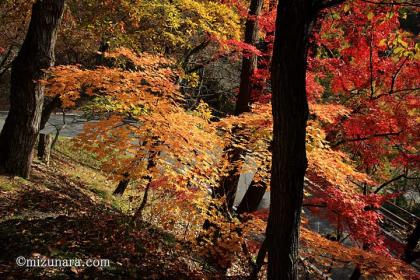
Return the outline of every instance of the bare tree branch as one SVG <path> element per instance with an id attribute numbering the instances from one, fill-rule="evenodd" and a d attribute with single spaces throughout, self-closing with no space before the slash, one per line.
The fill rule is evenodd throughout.
<path id="1" fill-rule="evenodd" d="M 363 2 L 372 4 L 381 5 L 396 5 L 414 7 L 420 7 L 420 4 L 414 1 L 400 1 L 402 2 L 396 1 L 380 1 L 366 0 L 362 0 Z"/>
<path id="2" fill-rule="evenodd" d="M 318 11 L 321 10 L 334 7 L 335 6 L 339 5 L 345 2 L 347 0 L 332 0 L 328 1 L 322 2 L 315 7 Z"/>
<path id="3" fill-rule="evenodd" d="M 408 179 L 412 179 L 412 180 L 416 179 L 420 179 L 419 177 L 408 177 L 407 174 L 401 174 L 384 183 L 377 187 L 377 189 L 373 192 L 376 194 L 380 191 L 385 187 L 390 184 L 402 178 Z"/>
<path id="4" fill-rule="evenodd" d="M 332 147 L 336 147 L 344 143 L 349 142 L 353 142 L 369 140 L 369 139 L 381 137 L 396 136 L 400 135 L 403 132 L 401 131 L 397 132 L 380 133 L 374 134 L 362 137 L 353 138 L 349 139 L 343 139 L 331 145 Z"/>

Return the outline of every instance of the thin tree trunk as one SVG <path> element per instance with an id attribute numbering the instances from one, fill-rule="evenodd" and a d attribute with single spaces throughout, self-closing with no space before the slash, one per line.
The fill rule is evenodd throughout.
<path id="1" fill-rule="evenodd" d="M 240 214 L 252 212 L 256 211 L 266 191 L 267 187 L 268 186 L 264 185 L 260 186 L 256 185 L 254 181 L 252 181 L 245 194 L 243 198 L 237 208 L 237 213 Z"/>
<path id="2" fill-rule="evenodd" d="M 8 173 L 28 178 L 29 177 L 33 156 L 33 150 L 40 126 L 41 116 L 44 94 L 44 86 L 33 81 L 41 80 L 45 75 L 42 70 L 46 69 L 54 64 L 54 51 L 57 32 L 59 24 L 61 20 L 64 8 L 64 0 L 37 0 L 33 6 L 31 20 L 26 37 L 19 53 L 12 64 L 11 81 L 10 110 L 0 136 L 0 164 L 4 169 Z"/>
<path id="3" fill-rule="evenodd" d="M 37 154 L 39 159 L 49 165 L 50 159 L 51 149 L 53 141 L 53 136 L 50 134 L 40 134 L 39 137 L 38 150 L 38 154 Z"/>
<path id="4" fill-rule="evenodd" d="M 252 181 L 246 192 L 237 209 L 237 212 L 240 214 L 247 212 L 252 212 L 257 210 L 260 203 L 265 193 L 267 186 L 259 186 Z M 269 51 L 268 43 L 264 40 L 263 44 L 259 44 L 259 50 L 263 52 L 265 55 L 257 59 L 257 67 L 263 69 L 270 66 L 272 55 Z M 275 6 L 277 0 L 271 0 L 269 3 L 269 10 L 272 10 Z M 264 90 L 260 85 L 253 85 L 253 89 L 258 90 Z M 274 32 L 270 32 L 266 34 L 266 38 L 274 35 Z M 271 144 L 269 149 L 272 150 Z"/>
<path id="5" fill-rule="evenodd" d="M 266 236 L 268 240 L 268 279 L 297 279 L 299 229 L 303 195 L 304 177 L 307 166 L 307 162 L 305 144 L 306 126 L 309 113 L 306 92 L 306 61 L 308 40 L 314 16 L 312 12 L 311 1 L 303 0 L 279 1 L 278 5 L 274 48 L 272 66 L 272 78 L 273 144 L 271 180 L 270 212 L 267 225 Z"/>
<path id="6" fill-rule="evenodd" d="M 247 151 L 242 147 L 238 146 L 235 142 L 237 138 L 241 138 L 238 135 L 240 131 L 240 127 L 234 126 L 231 131 L 233 140 L 231 144 L 226 147 L 223 152 L 226 154 L 229 164 L 227 174 L 221 178 L 219 186 L 213 189 L 213 198 L 219 199 L 225 196 L 226 206 L 226 210 L 231 211 L 233 206 L 236 195 L 241 170 L 240 169 L 241 164 L 238 162 L 242 161 Z M 244 135 L 241 139 L 248 139 Z"/>
<path id="7" fill-rule="evenodd" d="M 359 265 L 356 265 L 355 269 L 353 271 L 352 275 L 350 276 L 350 280 L 359 280 L 361 276 L 362 275 L 361 270 Z"/>
<path id="8" fill-rule="evenodd" d="M 148 194 L 150 187 L 151 183 L 151 179 L 147 184 L 145 188 L 145 190 L 143 196 L 142 201 L 140 205 L 136 211 L 133 217 L 133 221 L 136 220 L 142 220 L 142 214 L 145 207 L 147 203 L 148 199 Z"/>
<path id="9" fill-rule="evenodd" d="M 124 193 L 129 184 L 130 180 L 129 175 L 128 173 L 124 173 L 123 176 L 124 178 L 120 180 L 120 181 L 116 189 L 114 190 L 113 195 L 116 196 L 122 196 Z"/>
<path id="10" fill-rule="evenodd" d="M 258 174 L 256 173 L 253 178 L 245 194 L 237 208 L 237 213 L 240 214 L 253 212 L 258 210 L 259 203 L 260 204 L 267 189 L 267 185 L 264 181 L 260 182 L 256 182 L 255 179 Z M 267 160 L 263 167 L 268 169 L 271 164 L 271 160 Z M 272 154 L 272 144 L 271 142 L 268 148 Z M 255 171 L 259 173 L 259 170 Z"/>
<path id="11" fill-rule="evenodd" d="M 61 106 L 61 100 L 59 96 L 58 95 L 54 97 L 47 98 L 44 101 L 43 107 L 40 124 L 40 130 L 44 129 L 53 111 Z"/>
<path id="12" fill-rule="evenodd" d="M 39 130 L 40 131 L 44 129 L 49 119 L 52 112 L 61 105 L 61 101 L 59 97 L 60 96 L 55 96 L 55 97 L 44 100 L 43 105 Z M 49 139 L 51 137 L 52 140 L 52 136 L 43 134 L 39 134 L 38 148 L 38 158 L 45 161 L 44 156 L 44 155 L 48 154 L 48 163 L 49 161 L 49 154 L 51 153 L 52 143 L 47 143 L 45 140 Z M 45 145 L 48 144 L 50 145 Z"/>
<path id="13" fill-rule="evenodd" d="M 264 239 L 263 243 L 262 243 L 258 253 L 257 256 L 256 260 L 255 265 L 251 273 L 249 278 L 250 280 L 254 280 L 258 279 L 258 275 L 264 263 L 264 262 L 267 252 L 268 247 L 267 249 L 268 244 L 267 239 Z"/>
<path id="14" fill-rule="evenodd" d="M 244 156 L 245 152 L 242 148 L 232 146 L 228 152 L 229 161 L 231 165 L 227 175 L 222 178 L 221 183 L 219 187 L 215 189 L 213 194 L 214 198 L 220 198 L 225 196 L 227 209 L 230 211 L 232 209 L 233 205 L 236 195 L 238 184 L 240 176 L 240 168 L 238 162 Z"/>
<path id="15" fill-rule="evenodd" d="M 147 203 L 148 199 L 148 194 L 153 178 L 151 175 L 147 174 L 148 175 L 143 176 L 143 179 L 147 180 L 147 182 L 144 193 L 142 201 L 140 205 L 134 214 L 132 218 L 132 222 L 134 222 L 137 220 L 142 219 L 142 213 Z M 156 166 L 156 162 L 155 161 L 156 157 L 161 153 L 159 152 L 151 151 L 148 160 L 147 167 L 146 167 L 148 172 L 151 169 Z"/>
<path id="16" fill-rule="evenodd" d="M 241 113 L 250 111 L 249 105 L 251 101 L 252 82 L 251 78 L 254 71 L 257 66 L 257 59 L 256 55 L 252 54 L 250 55 L 244 55 L 242 62 L 241 76 L 239 92 L 236 104 L 235 113 L 237 115 L 241 114 Z M 255 46 L 257 38 L 258 32 L 258 23 L 257 18 L 261 11 L 263 0 L 251 0 L 249 12 L 245 27 L 245 37 L 244 42 L 251 45 Z"/>

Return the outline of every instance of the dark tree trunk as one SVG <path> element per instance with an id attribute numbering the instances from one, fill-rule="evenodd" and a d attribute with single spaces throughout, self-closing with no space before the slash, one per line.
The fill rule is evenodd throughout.
<path id="1" fill-rule="evenodd" d="M 227 174 L 221 178 L 219 187 L 213 189 L 213 198 L 219 199 L 225 196 L 226 204 L 226 210 L 231 211 L 233 206 L 236 195 L 241 170 L 240 169 L 240 165 L 238 162 L 242 161 L 246 153 L 246 151 L 243 147 L 236 145 L 239 138 L 247 140 L 247 136 L 239 136 L 240 128 L 236 126 L 231 131 L 233 140 L 231 144 L 226 147 L 223 152 L 226 154 L 230 166 L 227 167 Z"/>
<path id="2" fill-rule="evenodd" d="M 143 196 L 142 201 L 140 205 L 136 211 L 132 219 L 133 221 L 136 220 L 142 220 L 142 214 L 145 207 L 147 203 L 148 199 L 148 194 L 150 187 L 151 183 L 151 179 L 150 179 L 145 188 L 145 190 Z"/>
<path id="3" fill-rule="evenodd" d="M 267 186 L 265 182 L 257 182 L 253 179 L 257 176 L 259 171 L 257 169 L 257 173 L 254 176 L 250 185 L 249 186 L 236 210 L 238 214 L 254 212 L 254 211 L 258 210 L 258 207 L 263 198 L 264 195 L 267 189 Z M 271 153 L 272 153 L 272 144 L 271 142 L 268 148 Z M 271 165 L 271 159 L 270 161 L 265 164 L 267 164 Z M 267 167 L 263 167 L 265 168 L 269 168 L 268 165 Z"/>
<path id="4" fill-rule="evenodd" d="M 266 185 L 256 185 L 254 181 L 252 181 L 245 194 L 243 198 L 237 208 L 237 213 L 240 214 L 247 212 L 252 212 L 257 210 L 260 203 L 266 191 L 267 187 Z"/>
<path id="5" fill-rule="evenodd" d="M 120 181 L 116 189 L 114 190 L 113 195 L 116 196 L 122 196 L 124 193 L 129 184 L 130 180 L 129 175 L 128 173 L 124 173 L 123 176 L 124 178 L 121 180 Z"/>
<path id="6" fill-rule="evenodd" d="M 48 68 L 54 64 L 54 50 L 57 32 L 58 27 L 64 10 L 64 0 L 37 0 L 33 6 L 31 20 L 26 37 L 19 53 L 12 64 L 11 81 L 10 110 L 0 136 L 0 164 L 7 173 L 24 177 L 29 177 L 33 155 L 33 149 L 39 131 L 44 93 L 44 88 L 40 83 L 33 82 L 43 78 L 45 74 L 42 70 Z"/>
<path id="7" fill-rule="evenodd" d="M 61 100 L 59 96 L 54 96 L 56 97 L 51 97 L 45 100 L 44 101 L 43 108 L 41 116 L 40 126 L 40 130 L 44 129 L 53 111 L 61 106 Z"/>
<path id="8" fill-rule="evenodd" d="M 38 151 L 38 158 L 42 161 L 49 165 L 50 159 L 51 149 L 53 141 L 53 136 L 50 134 L 42 134 L 42 132 L 39 136 Z"/>
<path id="9" fill-rule="evenodd" d="M 420 220 L 417 220 L 416 226 L 411 234 L 407 237 L 407 241 L 404 252 L 403 260 L 408 263 L 411 263 L 420 257 L 420 252 L 415 250 L 420 239 Z"/>
<path id="10" fill-rule="evenodd" d="M 361 270 L 359 265 L 356 265 L 355 269 L 353 271 L 352 275 L 350 276 L 350 280 L 359 280 L 361 276 L 362 275 Z"/>
<path id="11" fill-rule="evenodd" d="M 58 95 L 57 97 L 49 98 L 49 100 L 44 100 L 43 105 L 39 130 L 40 131 L 44 129 L 49 119 L 52 112 L 61 105 L 61 101 Z M 51 135 L 46 135 L 41 133 L 39 136 L 38 147 L 38 158 L 44 161 L 48 164 L 52 146 L 52 139 L 53 139 Z M 45 160 L 47 159 L 44 155 L 48 155 L 48 161 Z M 49 143 L 49 139 L 51 139 L 51 143 Z"/>
<path id="12" fill-rule="evenodd" d="M 132 221 L 141 220 L 143 211 L 148 201 L 148 194 L 153 178 L 152 176 L 147 174 L 141 178 L 147 181 L 147 182 L 143 196 L 142 201 L 140 205 L 134 214 L 132 218 Z M 160 152 L 152 151 L 151 150 L 148 160 L 147 167 L 146 167 L 148 171 L 156 166 L 156 160 L 155 162 L 156 157 L 160 155 Z"/>
<path id="13" fill-rule="evenodd" d="M 242 64 L 240 85 L 238 97 L 236 103 L 235 114 L 238 115 L 244 112 L 250 111 L 249 105 L 251 101 L 252 81 L 251 82 L 252 75 L 257 65 L 257 57 L 254 55 L 244 55 L 243 58 Z M 257 38 L 258 32 L 258 27 L 257 16 L 260 14 L 263 2 L 263 0 L 251 0 L 248 18 L 246 22 L 245 31 L 245 37 L 244 42 L 251 45 L 255 46 Z"/>
<path id="14" fill-rule="evenodd" d="M 237 188 L 240 176 L 240 170 L 238 166 L 238 161 L 244 156 L 245 152 L 242 148 L 236 147 L 229 147 L 232 149 L 228 153 L 229 161 L 232 166 L 230 166 L 227 175 L 222 178 L 221 183 L 219 187 L 215 189 L 213 194 L 214 198 L 220 198 L 225 196 L 227 209 L 231 210 L 235 199 Z"/>
<path id="15" fill-rule="evenodd" d="M 270 212 L 268 220 L 266 235 L 268 242 L 268 279 L 297 279 L 299 229 L 303 195 L 304 177 L 307 166 L 307 162 L 305 146 L 306 126 L 309 113 L 306 92 L 306 62 L 308 39 L 314 17 L 312 12 L 311 1 L 303 0 L 286 0 L 279 1 L 278 5 L 272 68 L 272 78 L 273 144 L 271 181 Z"/>

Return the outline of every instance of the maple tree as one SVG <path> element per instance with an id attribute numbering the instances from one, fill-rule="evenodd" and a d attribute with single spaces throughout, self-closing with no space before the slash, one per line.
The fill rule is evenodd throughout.
<path id="1" fill-rule="evenodd" d="M 395 55 L 391 55 L 385 56 L 384 60 L 387 60 L 387 62 L 377 61 L 371 61 L 370 64 L 376 65 L 382 63 L 386 64 L 385 65 L 393 67 L 394 71 L 389 71 L 390 69 L 385 70 L 380 68 L 379 73 L 391 76 L 389 79 L 384 79 L 384 77 L 377 77 L 373 75 L 370 75 L 371 79 L 370 83 L 373 84 L 372 77 L 383 80 L 389 80 L 391 85 L 391 89 L 387 91 L 391 96 L 394 92 L 394 86 L 396 86 L 397 77 L 401 74 L 400 72 L 403 67 L 407 62 L 407 72 L 412 75 L 416 75 L 415 69 L 417 69 L 416 64 L 418 63 L 415 57 L 417 53 L 413 47 L 409 48 L 408 43 L 403 40 L 399 35 L 396 36 L 400 39 L 395 39 L 393 42 L 393 46 L 394 50 L 390 53 L 392 54 L 395 52 L 401 59 L 394 59 L 397 57 Z M 325 62 L 318 58 L 324 58 L 320 56 L 310 59 L 309 63 L 310 67 L 310 72 L 308 73 L 307 80 L 308 83 L 307 88 L 310 100 L 312 102 L 321 97 L 320 94 L 324 89 L 323 85 L 318 82 L 317 83 L 317 79 L 325 79 L 325 72 L 325 68 L 319 72 L 320 76 L 317 76 L 317 74 L 312 67 L 316 65 L 315 67 L 319 67 L 319 65 L 325 63 Z M 381 39 L 374 38 L 384 47 L 385 45 L 384 41 L 387 41 L 380 36 L 387 36 L 392 29 L 395 32 L 398 28 L 396 19 L 398 18 L 398 12 L 397 14 L 398 7 L 390 5 L 392 6 L 388 9 L 393 11 L 393 13 L 389 12 L 386 14 L 383 9 L 376 7 L 377 10 L 381 10 L 381 15 L 385 15 L 385 13 L 387 17 L 385 19 L 381 17 L 377 17 L 379 22 L 383 25 L 382 29 L 389 28 L 386 30 L 382 30 L 374 34 L 382 34 L 377 37 Z M 349 4 L 344 5 L 344 11 L 347 12 L 353 8 L 357 11 L 348 13 L 350 16 L 355 17 L 350 20 L 346 17 L 346 23 L 352 26 L 354 22 L 364 23 L 363 24 L 364 27 L 375 15 L 371 12 L 365 10 L 371 7 L 375 7 L 375 5 L 371 5 L 364 3 L 356 7 Z M 361 140 L 361 141 L 373 139 L 374 141 L 377 138 L 402 134 L 402 131 L 406 131 L 410 135 L 410 130 L 416 127 L 414 123 L 410 124 L 406 123 L 407 126 L 399 132 L 381 133 L 373 134 L 372 136 L 368 136 L 360 137 L 360 129 L 365 127 L 364 123 L 369 123 L 364 119 L 354 124 L 354 128 L 358 129 L 357 136 L 359 137 L 354 137 L 350 142 Z M 362 61 L 366 64 L 366 52 L 367 48 L 359 45 L 345 48 L 347 52 L 350 49 L 360 52 L 358 57 L 362 60 L 358 63 L 352 63 L 351 67 L 355 67 L 352 73 L 354 73 L 355 77 L 354 79 L 358 78 L 360 81 L 360 66 Z M 332 37 L 328 37 L 327 38 L 328 34 L 326 35 L 315 36 L 315 39 L 319 40 L 318 44 L 323 47 L 325 47 L 323 39 L 327 41 L 332 39 L 337 41 L 336 35 Z M 414 94 L 417 89 L 415 84 L 405 84 L 406 87 L 401 90 L 401 92 Z M 264 82 L 267 80 L 266 76 L 268 72 L 266 69 L 262 71 L 255 71 L 254 74 L 256 78 L 258 78 Z M 337 34 L 337 31 L 335 30 L 329 25 L 327 20 L 322 21 L 323 26 L 326 26 L 326 30 L 332 34 Z M 339 77 L 345 77 L 345 80 L 347 83 L 352 80 L 346 75 L 337 75 L 332 82 L 333 86 L 336 84 L 338 79 L 343 80 L 343 79 Z M 381 157 L 377 157 L 378 152 L 373 151 L 371 156 L 366 155 L 362 156 L 367 160 L 370 158 L 375 160 L 377 162 Z M 249 193 L 262 197 L 261 191 L 252 191 L 256 189 L 252 185 L 248 190 L 247 195 L 249 191 Z M 377 222 L 378 222 L 376 213 L 373 213 L 373 219 L 366 220 L 372 222 L 371 226 L 378 228 Z M 408 107 L 406 111 L 412 113 L 416 103 L 414 100 L 409 97 L 407 101 L 414 106 L 412 107 Z M 341 27 L 337 21 L 342 18 L 336 12 L 330 18 L 336 22 L 337 26 Z M 379 114 L 372 115 L 368 115 L 368 118 L 380 118 L 389 120 L 388 115 L 384 116 Z M 350 70 L 348 68 L 336 66 L 340 73 Z M 377 141 L 376 145 L 382 152 L 387 151 L 383 149 L 383 141 L 380 145 Z M 401 81 L 407 81 L 411 82 L 416 80 L 409 76 L 405 79 L 401 78 Z M 351 124 L 351 120 L 348 120 L 349 113 L 348 115 L 347 113 L 342 117 Z M 362 205 L 356 206 L 359 212 L 364 212 Z M 372 120 L 369 122 L 375 125 L 382 122 L 375 120 Z M 262 22 L 262 26 L 267 26 L 268 28 L 272 28 L 270 24 L 264 25 L 264 20 L 268 20 L 263 18 Z M 371 146 L 371 142 L 366 146 L 366 150 L 372 151 Z M 337 121 L 331 123 L 331 127 L 337 128 Z M 356 110 L 360 110 L 360 99 L 356 100 L 358 106 Z M 261 99 L 261 92 L 257 96 L 260 100 L 264 100 L 264 94 Z M 326 192 L 330 195 L 334 193 L 332 189 Z M 339 198 L 340 204 L 344 198 L 337 194 Z M 370 127 L 365 130 L 371 133 L 373 129 Z M 353 197 L 350 200 L 354 202 L 358 200 Z M 366 105 L 370 109 L 372 102 L 371 102 Z M 413 162 L 416 162 L 415 157 L 411 157 Z M 353 59 L 354 53 L 351 53 L 350 58 Z M 402 117 L 401 120 L 407 120 L 407 117 Z M 374 234 L 371 234 L 370 237 L 375 239 Z M 348 211 L 353 214 L 358 211 Z M 386 95 L 381 93 L 380 98 Z M 398 100 L 401 100 L 401 96 L 397 97 Z M 405 153 L 404 157 L 407 158 L 407 153 Z M 366 21 L 366 13 L 367 15 L 368 21 Z M 410 64 L 414 68 L 410 69 Z M 334 204 L 332 201 L 328 205 Z M 377 99 L 371 96 L 371 99 Z M 258 198 L 255 203 L 258 204 Z M 356 38 L 360 39 L 360 35 Z M 373 231 L 365 231 L 370 233 Z M 375 242 L 371 240 L 373 245 Z M 359 19 L 355 20 L 356 16 Z M 389 142 L 393 144 L 396 142 Z M 361 5 L 364 8 L 360 8 Z M 370 69 L 368 66 L 366 69 Z M 332 68 L 326 68 L 329 70 Z M 366 77 L 370 77 L 367 74 Z M 370 228 L 367 225 L 366 228 Z M 360 232 L 364 232 L 361 229 Z M 378 230 L 374 231 L 378 233 Z M 325 38 L 320 37 L 325 36 Z M 408 139 L 413 139 L 409 137 Z M 319 34 L 321 34 L 322 30 Z M 396 34 L 398 34 L 398 30 Z M 387 111 L 383 111 L 384 113 Z M 386 123 L 387 125 L 390 123 Z M 384 110 L 383 108 L 380 109 Z M 336 144 L 332 145 L 335 146 Z"/>

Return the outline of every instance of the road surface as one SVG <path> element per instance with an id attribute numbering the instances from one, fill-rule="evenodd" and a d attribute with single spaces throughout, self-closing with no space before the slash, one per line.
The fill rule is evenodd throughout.
<path id="1" fill-rule="evenodd" d="M 63 116 L 60 112 L 56 114 L 52 114 L 49 121 L 46 126 L 41 132 L 44 133 L 51 133 L 55 134 L 58 129 L 62 128 L 60 132 L 60 136 L 69 137 L 75 137 L 83 131 L 84 124 L 87 122 L 86 119 L 81 118 L 81 116 L 76 114 L 66 114 L 63 121 Z M 0 114 L 0 130 L 3 126 L 8 112 L 2 111 Z M 66 123 L 64 126 L 64 121 Z"/>

